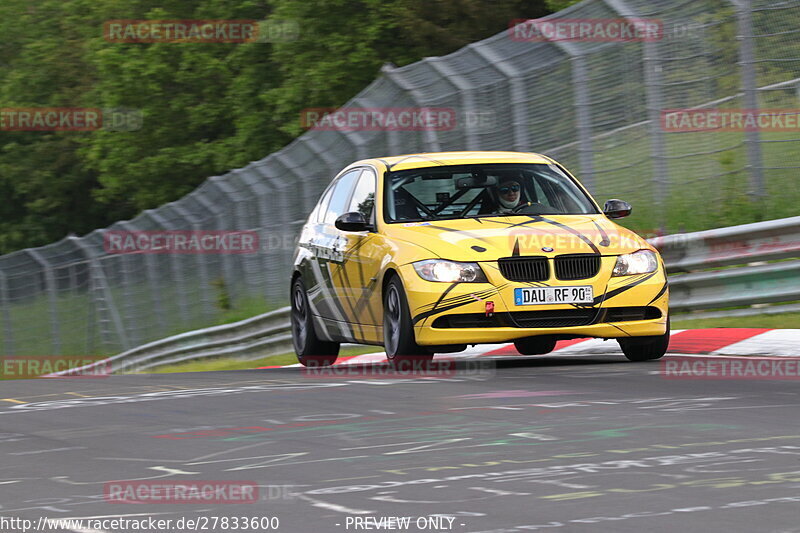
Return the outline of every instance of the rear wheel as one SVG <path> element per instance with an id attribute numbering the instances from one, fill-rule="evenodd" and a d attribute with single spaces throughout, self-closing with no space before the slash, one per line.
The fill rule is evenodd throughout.
<path id="1" fill-rule="evenodd" d="M 554 350 L 557 341 L 555 337 L 541 336 L 533 336 L 519 339 L 514 342 L 515 347 L 520 354 L 525 355 L 541 355 L 549 353 Z"/>
<path id="2" fill-rule="evenodd" d="M 667 320 L 666 329 L 663 335 L 639 337 L 619 338 L 618 342 L 626 358 L 632 361 L 645 361 L 659 359 L 665 354 L 668 348 L 670 339 L 670 320 L 668 316 Z"/>
<path id="3" fill-rule="evenodd" d="M 303 366 L 328 366 L 334 364 L 337 359 L 341 343 L 321 340 L 317 335 L 314 328 L 307 294 L 302 280 L 299 276 L 292 284 L 291 303 L 291 324 L 293 343 L 298 360 Z"/>
<path id="4" fill-rule="evenodd" d="M 433 358 L 433 354 L 425 348 L 420 346 L 416 343 L 409 308 L 403 287 L 399 277 L 393 276 L 387 285 L 384 295 L 384 321 L 383 325 L 384 345 L 388 360 L 392 363 L 396 364 L 403 361 L 428 361 Z"/>

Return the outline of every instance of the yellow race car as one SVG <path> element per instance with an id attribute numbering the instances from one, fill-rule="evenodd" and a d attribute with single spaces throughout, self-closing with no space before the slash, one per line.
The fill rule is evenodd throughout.
<path id="1" fill-rule="evenodd" d="M 382 345 L 392 362 L 464 350 L 468 344 L 513 342 L 522 355 L 546 354 L 554 349 L 557 340 L 585 337 L 616 338 L 626 358 L 636 361 L 657 359 L 665 353 L 669 340 L 668 285 L 662 258 L 647 241 L 610 220 L 630 215 L 631 206 L 620 200 L 609 200 L 602 211 L 583 186 L 560 163 L 540 154 L 507 152 L 445 152 L 359 160 L 341 171 L 327 188 L 303 227 L 295 254 L 291 282 L 291 318 L 294 347 L 301 364 L 326 366 L 335 362 L 342 342 Z"/>

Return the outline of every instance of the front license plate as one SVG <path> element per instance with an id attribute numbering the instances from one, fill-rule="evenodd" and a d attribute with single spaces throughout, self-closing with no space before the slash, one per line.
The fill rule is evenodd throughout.
<path id="1" fill-rule="evenodd" d="M 593 291 L 592 286 L 564 286 L 560 287 L 540 287 L 518 288 L 514 288 L 514 297 L 515 305 L 547 305 L 560 304 L 583 303 L 593 303 Z"/>

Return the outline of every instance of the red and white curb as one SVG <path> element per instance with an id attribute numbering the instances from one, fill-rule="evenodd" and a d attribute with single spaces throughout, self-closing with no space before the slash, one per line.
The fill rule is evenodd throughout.
<path id="1" fill-rule="evenodd" d="M 710 329 L 672 330 L 668 353 L 732 356 L 800 357 L 800 329 L 726 328 L 714 328 Z M 613 340 L 591 339 L 576 339 L 558 342 L 555 350 L 548 355 L 568 356 L 572 355 L 621 354 L 618 343 Z M 502 357 L 519 355 L 512 343 L 479 345 L 458 353 L 440 355 L 436 358 L 449 359 L 470 359 L 480 357 Z M 335 364 L 343 365 L 387 362 L 384 352 L 378 352 L 341 358 Z M 259 368 L 282 368 L 300 366 L 299 364 L 282 366 L 271 366 Z"/>

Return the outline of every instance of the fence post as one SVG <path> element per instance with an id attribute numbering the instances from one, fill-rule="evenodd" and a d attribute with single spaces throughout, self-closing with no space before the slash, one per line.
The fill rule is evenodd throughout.
<path id="1" fill-rule="evenodd" d="M 0 309 L 2 309 L 4 338 L 4 347 L 6 355 L 14 355 L 14 346 L 13 327 L 10 312 L 10 299 L 8 293 L 7 277 L 4 272 L 0 271 Z"/>
<path id="2" fill-rule="evenodd" d="M 358 159 L 364 159 L 370 157 L 370 155 L 375 156 L 375 154 L 366 154 L 365 146 L 367 141 L 364 139 L 363 135 L 355 131 L 337 131 L 347 142 L 355 147 L 356 151 L 359 155 Z M 401 145 L 398 130 L 384 130 L 383 132 L 386 136 L 386 143 L 389 150 L 385 155 L 398 155 L 405 152 L 400 148 Z M 380 105 L 376 105 L 366 97 L 362 95 L 372 86 L 370 86 L 352 100 L 354 102 L 366 103 L 366 108 L 380 108 Z M 342 165 L 332 168 L 331 176 L 335 176 L 345 165 Z"/>
<path id="3" fill-rule="evenodd" d="M 142 340 L 139 335 L 139 330 L 141 327 L 141 321 L 136 312 L 137 307 L 135 297 L 132 289 L 135 282 L 133 279 L 133 274 L 137 269 L 137 263 L 143 261 L 141 254 L 124 253 L 120 255 L 118 260 L 124 265 L 121 271 L 123 281 L 122 290 L 123 298 L 120 306 L 126 318 L 125 324 L 128 340 L 135 346 L 140 344 Z M 122 221 L 114 224 L 123 228 L 133 235 L 139 231 L 133 223 L 129 221 Z"/>
<path id="4" fill-rule="evenodd" d="M 231 182 L 232 178 L 227 178 L 220 176 L 216 176 L 209 179 L 210 183 L 214 184 L 231 201 L 234 213 L 232 220 L 234 224 L 233 231 L 243 231 L 253 229 L 254 225 L 248 219 L 246 214 L 243 210 L 247 197 L 241 191 L 234 188 Z M 249 268 L 249 254 L 240 254 L 222 253 L 234 272 L 238 271 L 244 279 L 234 275 L 229 282 L 229 289 L 232 305 L 236 299 L 236 293 L 242 294 L 241 287 L 245 287 L 245 293 L 249 293 L 248 286 L 252 287 L 254 280 Z M 240 281 L 245 282 L 240 286 L 235 283 Z"/>
<path id="5" fill-rule="evenodd" d="M 356 131 L 348 130 L 350 131 L 336 131 L 343 137 L 345 141 L 355 147 L 359 159 L 365 159 L 370 157 L 366 148 L 367 141 L 363 135 Z M 382 130 L 380 133 L 386 136 L 387 144 L 394 155 L 400 153 L 398 132 L 394 130 Z M 327 182 L 329 182 L 347 165 L 342 165 L 338 167 L 334 164 L 329 166 L 331 172 Z M 376 105 L 365 97 L 358 96 L 352 101 L 367 104 L 365 108 L 381 107 Z M 309 139 L 309 148 L 316 151 L 319 147 L 312 147 L 311 142 L 316 142 Z M 371 155 L 375 158 L 375 153 Z"/>
<path id="6" fill-rule="evenodd" d="M 321 159 L 324 163 L 328 170 L 329 176 L 332 178 L 342 169 L 337 166 L 341 163 L 339 160 L 331 156 L 329 152 L 325 151 L 320 145 L 318 141 L 310 135 L 305 135 L 299 139 L 306 144 L 309 150 Z M 361 142 L 354 142 L 346 135 L 341 132 L 337 131 L 335 132 L 342 136 L 356 147 L 357 153 L 359 150 L 361 145 L 363 145 L 363 139 L 357 133 L 353 136 Z"/>
<path id="7" fill-rule="evenodd" d="M 643 44 L 643 67 L 645 94 L 650 134 L 651 156 L 653 160 L 654 204 L 657 208 L 657 215 L 658 224 L 663 233 L 666 229 L 667 223 L 665 213 L 666 200 L 669 194 L 669 178 L 666 155 L 665 138 L 661 123 L 661 113 L 664 108 L 662 65 L 659 46 L 656 42 L 645 40 Z M 627 19 L 636 19 L 638 15 L 628 6 L 625 0 L 605 0 L 606 4 L 623 17 Z"/>
<path id="8" fill-rule="evenodd" d="M 475 107 L 473 91 L 474 87 L 470 81 L 454 70 L 441 58 L 436 57 L 423 60 L 430 66 L 444 79 L 448 81 L 458 92 L 461 99 L 463 111 L 462 117 L 463 121 L 462 126 L 466 143 L 467 150 L 478 150 L 478 139 L 474 129 L 467 127 L 467 114 L 475 115 Z"/>
<path id="9" fill-rule="evenodd" d="M 295 208 L 300 208 L 304 212 L 309 212 L 315 207 L 315 199 L 308 197 L 308 184 L 304 175 L 297 171 L 296 166 L 290 157 L 286 154 L 287 150 L 285 148 L 275 154 L 275 159 L 286 168 L 287 171 L 297 177 L 296 182 L 300 184 L 302 188 L 302 194 L 298 195 L 301 202 L 303 202 L 302 206 L 292 206 Z"/>
<path id="10" fill-rule="evenodd" d="M 175 285 L 178 308 L 181 320 L 183 324 L 187 324 L 189 320 L 188 306 L 185 293 L 182 286 L 184 278 L 180 267 L 178 254 L 170 253 L 170 265 L 172 272 Z M 160 227 L 165 230 L 169 230 L 169 224 L 157 211 L 153 209 L 143 211 L 143 216 L 148 216 Z"/>
<path id="11" fill-rule="evenodd" d="M 46 288 L 48 296 L 52 342 L 54 352 L 53 355 L 62 355 L 62 348 L 57 305 L 57 289 L 52 268 L 44 257 L 34 249 L 30 248 L 24 250 L 34 261 L 41 266 L 45 281 Z"/>
<path id="12" fill-rule="evenodd" d="M 208 213 L 212 214 L 215 221 L 215 228 L 222 231 L 225 218 L 218 205 L 213 203 L 201 194 L 196 195 L 196 200 L 201 203 Z M 220 254 L 220 258 L 222 277 L 226 289 L 232 296 L 231 285 L 235 278 L 230 259 L 229 254 Z M 219 190 L 226 196 L 226 191 L 219 188 L 215 182 L 209 179 L 206 186 L 213 186 Z"/>
<path id="13" fill-rule="evenodd" d="M 124 350 L 131 349 L 122 320 L 110 290 L 103 268 L 98 259 L 99 254 L 79 237 L 69 236 L 71 243 L 82 251 L 89 265 L 89 284 L 94 308 L 100 316 L 105 306 L 109 321 L 113 324 L 117 337 L 118 348 Z M 105 343 L 108 339 L 100 339 Z"/>
<path id="14" fill-rule="evenodd" d="M 420 108 L 424 107 L 423 99 L 418 90 L 414 89 L 410 84 L 403 76 L 400 70 L 389 64 L 384 64 L 380 71 L 385 74 L 388 80 L 393 83 L 402 90 L 408 93 L 410 98 L 415 102 L 416 106 Z M 435 130 L 428 128 L 423 131 L 424 137 L 429 150 L 433 152 L 440 152 L 441 148 L 437 133 Z"/>
<path id="15" fill-rule="evenodd" d="M 210 282 L 207 265 L 206 256 L 200 253 L 196 254 L 197 271 L 199 276 L 199 282 L 201 289 L 202 297 L 205 301 L 203 308 L 203 314 L 210 320 L 214 315 L 212 297 L 210 291 Z M 191 213 L 177 201 L 167 204 L 178 214 L 196 231 L 204 229 L 196 222 L 196 217 Z M 148 263 L 148 270 L 149 274 L 154 276 L 152 280 L 156 280 L 157 270 Z"/>
<path id="16" fill-rule="evenodd" d="M 253 163 L 253 182 L 252 187 L 261 186 L 265 187 L 265 194 L 261 196 L 259 204 L 259 212 L 261 217 L 261 234 L 268 239 L 268 227 L 279 228 L 283 231 L 288 231 L 291 222 L 287 216 L 289 210 L 283 208 L 286 204 L 280 201 L 286 198 L 285 185 L 274 179 L 264 166 L 263 161 Z M 286 256 L 294 251 L 284 249 L 283 239 L 279 248 L 275 251 L 260 247 L 264 255 L 264 266 L 266 273 L 265 296 L 270 305 L 285 299 L 289 292 L 285 287 L 286 282 L 280 272 L 284 264 L 288 263 Z M 273 224 L 268 224 L 267 217 L 273 209 L 277 212 L 277 222 L 273 216 Z"/>
<path id="17" fill-rule="evenodd" d="M 550 42 L 566 53 L 570 58 L 572 66 L 572 79 L 575 92 L 574 105 L 576 113 L 579 146 L 578 151 L 581 174 L 580 179 L 584 186 L 593 194 L 595 185 L 594 172 L 592 127 L 590 110 L 591 106 L 588 88 L 588 78 L 586 62 L 584 54 L 577 46 L 569 42 L 553 40 Z"/>
<path id="18" fill-rule="evenodd" d="M 739 42 L 739 63 L 741 70 L 742 91 L 744 96 L 744 106 L 747 110 L 755 111 L 759 109 L 753 40 L 752 7 L 752 0 L 729 0 L 735 5 L 737 13 L 737 35 Z M 766 196 L 763 170 L 762 155 L 760 141 L 760 132 L 756 129 L 746 129 L 745 136 L 747 163 L 750 179 L 751 194 L 759 200 Z"/>
<path id="19" fill-rule="evenodd" d="M 528 114 L 526 92 L 520 71 L 509 63 L 493 49 L 482 41 L 467 45 L 471 48 L 489 64 L 506 77 L 510 85 L 511 104 L 513 117 L 512 125 L 514 133 L 514 150 L 519 151 L 528 151 L 532 149 L 532 144 L 530 140 L 527 120 Z"/>

